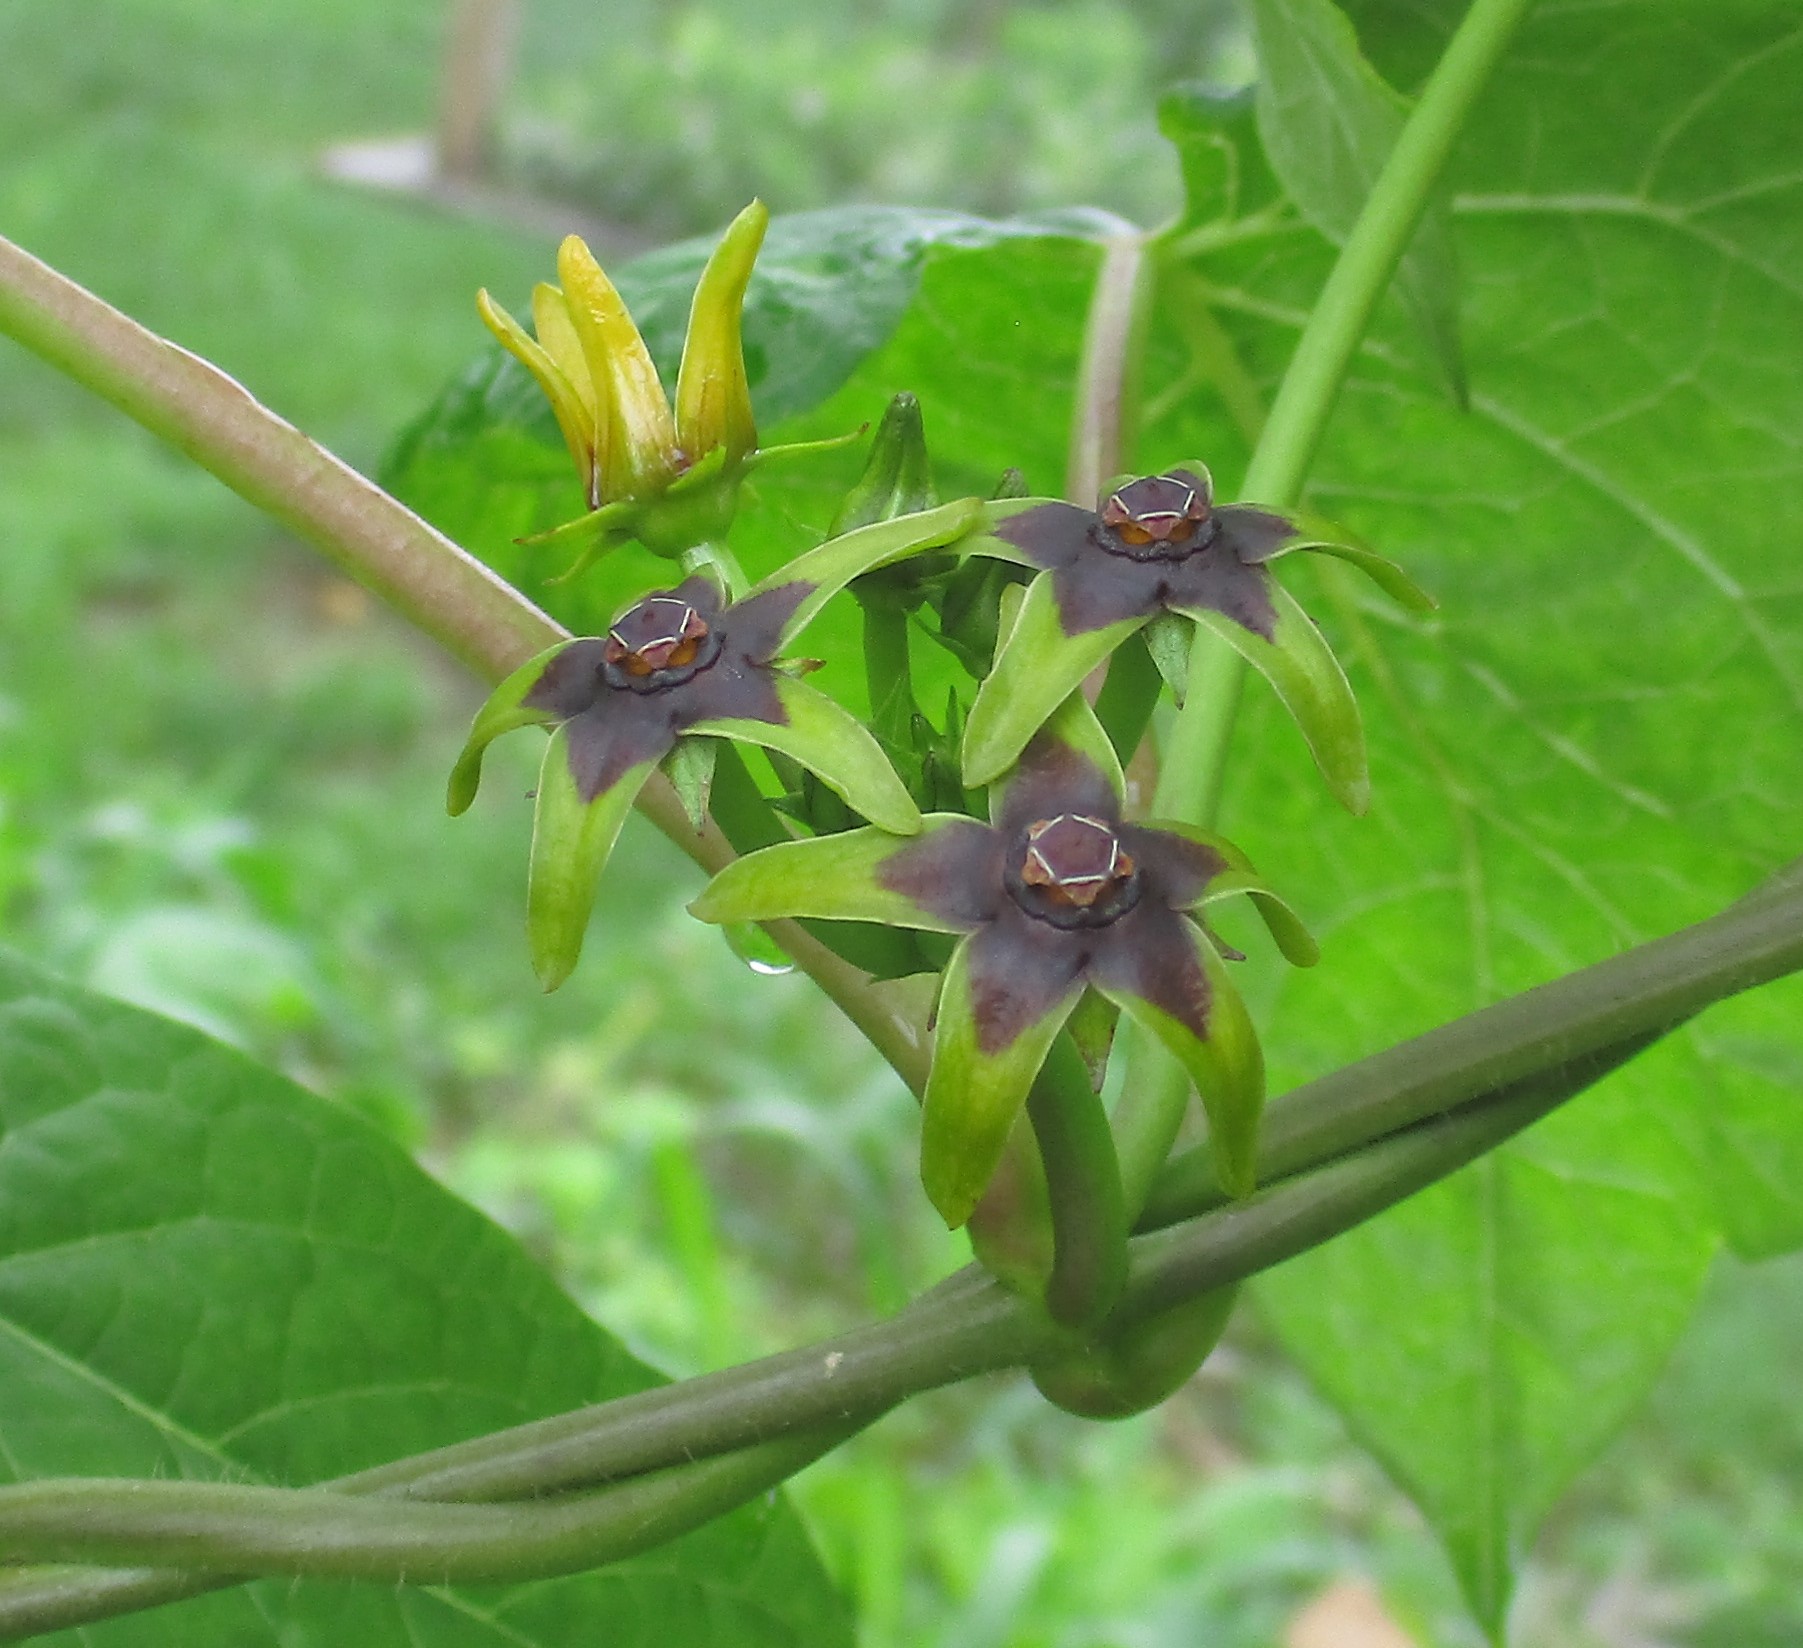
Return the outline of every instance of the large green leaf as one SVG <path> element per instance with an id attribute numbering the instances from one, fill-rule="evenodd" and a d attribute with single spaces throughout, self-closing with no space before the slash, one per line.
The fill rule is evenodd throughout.
<path id="1" fill-rule="evenodd" d="M 587 1319 L 509 1237 L 439 1187 L 367 1124 L 184 1027 L 73 989 L 0 955 L 0 1467 L 8 1481 L 62 1473 L 306 1483 L 656 1383 L 656 1376 Z M 454 1592 L 266 1582 L 44 1640 L 60 1642 L 343 1648 L 348 1644 L 543 1645 L 640 1640 L 715 1645 L 849 1643 L 848 1622 L 793 1516 L 776 1500 L 720 1521 L 669 1547 L 602 1572 L 539 1585 Z"/>

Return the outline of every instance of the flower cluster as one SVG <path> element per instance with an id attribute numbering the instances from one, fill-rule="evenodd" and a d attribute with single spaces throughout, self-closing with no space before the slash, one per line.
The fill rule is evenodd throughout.
<path id="1" fill-rule="evenodd" d="M 883 971 L 940 970 L 933 1052 L 923 1098 L 922 1179 L 949 1225 L 970 1218 L 1059 1035 L 1122 1013 L 1159 1039 L 1186 1069 L 1205 1108 L 1221 1180 L 1234 1195 L 1251 1189 L 1265 1076 L 1258 1041 L 1203 912 L 1225 896 L 1249 896 L 1289 961 L 1309 966 L 1317 952 L 1298 920 L 1232 844 L 1180 821 L 1129 818 L 1121 770 L 1145 717 L 1114 747 L 1081 687 L 1122 646 L 1140 636 L 1179 697 L 1193 630 L 1219 635 L 1268 679 L 1297 722 L 1334 794 L 1357 812 L 1367 797 L 1363 736 L 1350 688 L 1318 629 L 1271 574 L 1281 556 L 1304 549 L 1350 561 L 1407 607 L 1432 604 L 1392 562 L 1300 516 L 1245 504 L 1219 505 L 1200 462 L 1110 484 L 1093 511 L 1052 499 L 1011 496 L 934 506 L 918 404 L 899 396 L 883 422 L 867 469 L 823 542 L 743 592 L 722 582 L 731 557 L 700 552 L 731 527 L 741 476 L 760 453 L 740 344 L 740 311 L 766 219 L 755 203 L 727 231 L 698 286 L 673 410 L 616 290 L 574 238 L 559 253 L 560 286 L 534 292 L 535 339 L 483 295 L 483 317 L 545 390 L 578 468 L 590 513 L 552 537 L 589 536 L 584 560 L 633 536 L 693 574 L 631 602 L 604 635 L 571 639 L 520 668 L 481 710 L 449 785 L 453 813 L 470 805 L 488 743 L 524 724 L 549 728 L 530 859 L 527 922 L 535 968 L 550 989 L 575 966 L 602 869 L 632 801 L 661 764 L 701 819 L 718 739 L 761 748 L 782 795 L 756 790 L 766 845 L 727 866 L 690 908 L 722 925 L 801 918 L 850 958 Z M 829 600 L 851 585 L 863 617 L 872 726 L 805 681 L 786 649 Z M 935 727 L 917 703 L 909 658 L 923 631 L 975 680 Z"/>

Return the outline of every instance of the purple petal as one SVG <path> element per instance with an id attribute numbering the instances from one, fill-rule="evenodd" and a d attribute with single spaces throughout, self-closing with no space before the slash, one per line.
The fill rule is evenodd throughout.
<path id="1" fill-rule="evenodd" d="M 1087 970 L 1096 933 L 1065 931 L 1032 919 L 1010 903 L 1002 904 L 995 920 L 977 932 L 970 942 L 970 992 L 979 1050 L 992 1056 L 1009 1046 L 1028 1026 L 1053 1011 Z"/>
<path id="2" fill-rule="evenodd" d="M 1241 563 L 1254 564 L 1267 560 L 1298 535 L 1297 523 L 1283 515 L 1249 505 L 1224 505 L 1215 510 L 1216 544 L 1231 548 Z"/>
<path id="3" fill-rule="evenodd" d="M 573 717 L 590 708 L 611 691 L 601 676 L 604 641 L 585 637 L 559 650 L 522 701 L 529 707 L 544 710 L 562 719 Z"/>
<path id="4" fill-rule="evenodd" d="M 1181 909 L 1194 904 L 1207 883 L 1227 867 L 1226 860 L 1212 848 L 1172 832 L 1125 824 L 1117 831 L 1123 848 L 1133 857 L 1144 880 L 1144 899 Z"/>
<path id="5" fill-rule="evenodd" d="M 680 695 L 681 689 L 658 695 L 641 695 L 609 688 L 605 699 L 567 722 L 570 771 L 580 798 L 588 803 L 615 784 L 628 770 L 645 762 L 658 760 L 672 748 L 678 735 L 667 700 Z"/>
<path id="6" fill-rule="evenodd" d="M 908 898 L 924 910 L 959 927 L 975 929 L 992 919 L 1007 898 L 1001 874 L 1006 843 L 996 831 L 974 820 L 960 820 L 931 830 L 887 858 L 877 876 L 885 889 Z"/>
<path id="7" fill-rule="evenodd" d="M 1159 611 L 1165 579 L 1173 563 L 1166 561 L 1136 561 L 1092 545 L 1086 556 L 1053 572 L 1061 626 L 1067 635 L 1079 634 L 1131 618 L 1149 616 Z"/>
<path id="8" fill-rule="evenodd" d="M 779 677 L 773 669 L 745 654 L 736 629 L 729 632 L 719 657 L 710 668 L 660 696 L 678 701 L 673 707 L 673 724 L 682 729 L 704 720 L 725 719 L 754 720 L 780 726 L 789 722 L 779 694 Z"/>
<path id="9" fill-rule="evenodd" d="M 1090 971 L 1091 980 L 1103 989 L 1136 995 L 1205 1039 L 1212 995 L 1197 952 L 1198 931 L 1188 919 L 1149 897 L 1111 926 L 1093 931 L 1095 952 Z"/>
<path id="10" fill-rule="evenodd" d="M 1042 731 L 1029 744 L 1013 777 L 1008 781 L 996 825 L 1002 840 L 1009 843 L 1032 823 L 1066 813 L 1098 818 L 1113 824 L 1119 818 L 1120 802 L 1108 777 L 1091 759 Z"/>
<path id="11" fill-rule="evenodd" d="M 780 649 L 782 631 L 801 604 L 817 586 L 814 582 L 799 580 L 764 591 L 728 608 L 724 615 L 726 643 L 729 650 L 736 650 L 757 663 L 768 663 Z"/>
<path id="12" fill-rule="evenodd" d="M 1246 564 L 1234 554 L 1226 541 L 1219 537 L 1207 550 L 1171 565 L 1166 579 L 1166 599 L 1171 606 L 1188 608 L 1205 607 L 1220 612 L 1244 628 L 1270 641 L 1275 633 L 1277 612 L 1268 590 L 1270 574 L 1263 566 Z"/>
<path id="13" fill-rule="evenodd" d="M 993 535 L 1019 548 L 1039 566 L 1057 569 L 1079 560 L 1090 543 L 1090 532 L 1098 519 L 1093 512 L 1060 502 L 1046 504 L 1006 518 L 995 527 Z"/>

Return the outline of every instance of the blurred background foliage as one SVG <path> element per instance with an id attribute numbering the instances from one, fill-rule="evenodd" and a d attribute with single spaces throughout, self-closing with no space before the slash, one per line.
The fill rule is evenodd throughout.
<path id="1" fill-rule="evenodd" d="M 555 998 L 534 992 L 519 930 L 531 750 L 497 750 L 503 796 L 452 827 L 439 804 L 444 774 L 481 689 L 336 575 L 138 430 L 8 346 L 0 357 L 0 940 L 87 983 L 194 1022 L 363 1110 L 530 1243 L 588 1309 L 673 1373 L 720 1365 L 888 1310 L 961 1259 L 914 1186 L 912 1103 L 801 980 L 754 975 L 680 910 L 695 876 L 651 830 L 629 827 L 582 970 Z M 1175 79 L 1248 77 L 1244 26 L 1226 0 L 689 4 L 529 0 L 520 9 L 479 186 L 437 202 L 330 181 L 320 163 L 330 145 L 428 132 L 437 118 L 448 16 L 442 0 L 88 0 L 9 0 L 0 10 L 0 230 L 225 369 L 365 470 L 480 343 L 473 289 L 518 293 L 547 267 L 556 231 L 580 225 L 606 258 L 717 224 L 755 191 L 780 211 L 857 199 L 1015 212 L 1091 201 L 1151 223 L 1175 204 L 1176 172 L 1154 134 L 1155 95 Z M 1049 1648 L 1392 1648 L 1473 1641 L 1432 1540 L 1243 1311 L 1223 1351 L 1162 1412 L 1116 1427 L 1081 1426 L 1011 1379 L 924 1400 L 804 1476 L 796 1490 L 832 1567 L 859 1599 L 866 1643 Z M 1566 1505 L 1529 1574 L 1516 1622 L 1524 1648 L 1792 1648 L 1802 1638 L 1803 1260 L 1724 1271 L 1653 1404 Z"/>

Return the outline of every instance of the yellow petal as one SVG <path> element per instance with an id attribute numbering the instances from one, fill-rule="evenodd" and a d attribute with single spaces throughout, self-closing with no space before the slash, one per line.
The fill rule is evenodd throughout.
<path id="1" fill-rule="evenodd" d="M 729 226 L 703 272 L 692 303 L 676 395 L 676 425 L 683 452 L 692 463 L 720 444 L 726 446 L 729 463 L 756 448 L 756 431 L 743 358 L 741 324 L 743 299 L 770 216 L 762 202 L 754 200 Z"/>
<path id="2" fill-rule="evenodd" d="M 576 386 L 547 349 L 531 337 L 506 310 L 494 302 L 485 289 L 478 293 L 477 305 L 483 319 L 500 343 L 526 367 L 547 397 L 593 505 L 599 450 L 595 417 Z"/>
<path id="3" fill-rule="evenodd" d="M 602 502 L 658 491 L 677 471 L 675 424 L 654 364 L 620 296 L 579 237 L 571 235 L 559 247 L 558 268 L 565 299 L 597 397 Z"/>
<path id="4" fill-rule="evenodd" d="M 533 287 L 532 302 L 534 327 L 540 344 L 575 388 L 592 419 L 597 418 L 597 400 L 594 387 L 564 295 L 558 287 L 542 282 Z"/>

